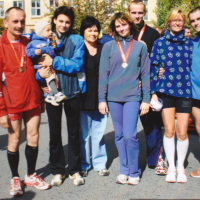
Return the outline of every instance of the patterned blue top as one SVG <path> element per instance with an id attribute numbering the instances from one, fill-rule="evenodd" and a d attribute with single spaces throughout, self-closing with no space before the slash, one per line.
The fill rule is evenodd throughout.
<path id="1" fill-rule="evenodd" d="M 165 35 L 155 41 L 150 57 L 151 63 L 151 93 L 154 94 L 157 92 L 164 93 L 168 95 L 179 97 L 192 98 L 192 90 L 191 85 L 190 74 L 192 59 L 193 44 L 191 40 L 184 36 L 184 30 L 175 36 L 171 35 L 168 30 Z M 162 67 L 164 68 L 164 72 L 160 78 L 158 78 L 158 70 Z"/>

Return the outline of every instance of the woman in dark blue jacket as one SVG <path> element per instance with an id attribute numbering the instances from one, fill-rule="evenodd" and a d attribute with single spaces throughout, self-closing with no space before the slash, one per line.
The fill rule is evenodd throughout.
<path id="1" fill-rule="evenodd" d="M 180 9 L 173 9 L 168 15 L 166 23 L 169 28 L 166 32 L 165 36 L 155 41 L 151 54 L 151 87 L 152 99 L 157 101 L 160 97 L 163 101 L 163 105 L 162 116 L 165 130 L 165 134 L 163 142 L 165 151 L 169 166 L 166 178 L 166 182 L 178 182 L 182 183 L 187 182 L 184 166 L 184 161 L 188 150 L 189 142 L 187 132 L 189 118 L 191 111 L 191 103 L 192 91 L 190 77 L 190 69 L 192 58 L 193 42 L 186 37 L 185 38 L 183 27 L 184 27 L 185 17 Z M 177 143 L 177 172 L 175 165 L 175 132 L 178 140 Z M 160 78 L 158 78 L 158 69 L 164 67 L 164 72 Z M 175 112 L 177 117 L 177 127 L 175 130 Z"/>

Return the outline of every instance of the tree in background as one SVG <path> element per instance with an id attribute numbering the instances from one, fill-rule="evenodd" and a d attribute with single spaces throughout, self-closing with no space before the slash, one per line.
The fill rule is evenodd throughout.
<path id="1" fill-rule="evenodd" d="M 61 6 L 66 5 L 74 8 L 75 16 L 76 16 L 74 26 L 74 31 L 79 34 L 79 30 L 82 19 L 87 16 L 87 15 L 96 17 L 100 22 L 103 29 L 108 26 L 110 18 L 114 13 L 119 12 L 126 12 L 127 10 L 128 4 L 131 0 L 69 0 L 59 0 L 59 6 Z M 53 13 L 57 6 L 55 6 L 49 7 L 46 3 L 46 7 L 49 8 L 50 12 L 45 15 L 50 17 L 53 16 Z"/>
<path id="2" fill-rule="evenodd" d="M 184 13 L 187 17 L 188 12 L 193 8 L 199 5 L 200 5 L 200 0 L 190 0 L 192 1 L 184 0 L 157 0 L 157 6 L 155 10 L 155 12 L 157 16 L 157 22 L 153 22 L 155 26 L 160 26 L 158 27 L 164 28 L 165 27 L 165 23 L 166 17 L 169 11 L 174 8 L 179 7 Z M 189 26 L 189 23 L 187 18 L 186 23 L 186 25 Z"/>

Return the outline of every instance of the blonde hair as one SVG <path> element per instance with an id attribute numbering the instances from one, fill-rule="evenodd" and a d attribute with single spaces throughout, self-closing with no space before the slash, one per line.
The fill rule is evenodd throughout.
<path id="1" fill-rule="evenodd" d="M 170 21 L 171 21 L 177 17 L 178 14 L 179 16 L 179 13 L 182 17 L 184 21 L 184 23 L 186 18 L 184 13 L 183 13 L 181 9 L 177 8 L 173 9 L 168 13 L 168 14 L 166 18 L 165 24 L 167 28 L 168 26 Z"/>
<path id="2" fill-rule="evenodd" d="M 145 3 L 141 0 L 132 0 L 128 6 L 128 12 L 130 12 L 130 8 L 131 4 L 136 4 L 143 5 L 144 9 L 143 12 L 144 10 L 144 14 L 146 14 L 146 12 L 147 12 Z"/>

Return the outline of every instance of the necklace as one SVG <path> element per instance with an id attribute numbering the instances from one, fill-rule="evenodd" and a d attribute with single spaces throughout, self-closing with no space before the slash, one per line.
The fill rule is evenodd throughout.
<path id="1" fill-rule="evenodd" d="M 128 63 L 127 63 L 130 52 L 134 41 L 134 38 L 131 42 L 131 44 L 130 44 L 128 49 L 126 53 L 126 56 L 119 41 L 117 40 L 116 42 L 118 46 L 120 53 L 122 57 L 122 61 L 123 61 L 121 66 L 124 68 L 128 67 Z"/>
<path id="2" fill-rule="evenodd" d="M 19 41 L 20 46 L 20 50 L 22 53 L 21 58 L 19 58 L 11 41 L 10 43 L 13 50 L 18 63 L 19 67 L 18 71 L 21 73 L 25 72 L 24 71 L 23 64 L 27 62 L 26 61 L 24 53 L 25 51 L 23 46 Z"/>

